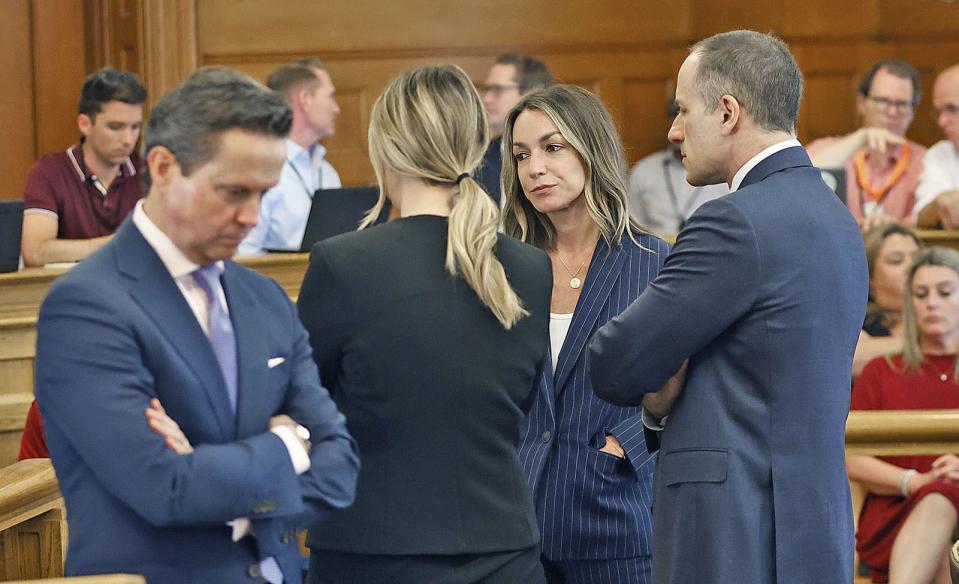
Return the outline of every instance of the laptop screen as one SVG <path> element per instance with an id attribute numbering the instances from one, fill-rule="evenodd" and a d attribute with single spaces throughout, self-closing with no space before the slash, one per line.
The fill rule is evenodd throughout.
<path id="1" fill-rule="evenodd" d="M 12 272 L 18 270 L 21 242 L 23 213 L 24 205 L 22 200 L 13 200 L 11 201 L 0 201 L 0 272 Z"/>
<path id="2" fill-rule="evenodd" d="M 308 251 L 317 242 L 344 233 L 355 231 L 369 209 L 374 206 L 379 196 L 379 188 L 372 186 L 366 187 L 354 187 L 318 190 L 314 196 L 300 251 Z M 383 223 L 388 219 L 391 207 L 388 199 L 374 224 Z"/>

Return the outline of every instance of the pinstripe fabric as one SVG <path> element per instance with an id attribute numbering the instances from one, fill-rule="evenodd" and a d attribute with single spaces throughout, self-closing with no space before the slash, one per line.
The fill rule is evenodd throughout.
<path id="1" fill-rule="evenodd" d="M 588 355 L 584 348 L 596 329 L 626 308 L 656 276 L 669 250 L 667 243 L 646 234 L 638 239 L 647 252 L 626 238 L 610 251 L 600 239 L 554 373 L 549 362 L 545 365 L 536 397 L 522 428 L 519 456 L 535 499 L 544 556 L 554 560 L 632 558 L 651 554 L 652 473 L 655 457 L 646 451 L 640 407 L 622 408 L 602 401 L 593 393 L 588 374 Z M 628 460 L 624 461 L 599 451 L 609 433 L 623 444 Z"/>
<path id="2" fill-rule="evenodd" d="M 632 558 L 595 560 L 544 560 L 547 584 L 652 584 L 651 567 L 651 558 L 646 556 Z"/>

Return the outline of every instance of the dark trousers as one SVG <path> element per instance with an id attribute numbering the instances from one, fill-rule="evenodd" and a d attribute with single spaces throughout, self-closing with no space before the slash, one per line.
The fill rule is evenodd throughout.
<path id="1" fill-rule="evenodd" d="M 311 549 L 310 568 L 307 580 L 310 584 L 546 584 L 540 559 L 539 545 L 521 550 L 478 554 L 444 555 L 380 555 L 358 554 Z"/>

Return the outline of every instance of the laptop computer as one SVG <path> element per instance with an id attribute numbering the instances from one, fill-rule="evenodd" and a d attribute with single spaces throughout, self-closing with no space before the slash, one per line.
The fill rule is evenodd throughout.
<path id="1" fill-rule="evenodd" d="M 306 252 L 317 242 L 339 234 L 355 231 L 369 209 L 373 207 L 379 198 L 379 191 L 377 187 L 369 186 L 367 187 L 353 187 L 318 190 L 314 195 L 302 242 L 299 251 Z M 391 208 L 388 198 L 381 212 L 374 224 L 380 224 L 388 219 Z"/>
<path id="2" fill-rule="evenodd" d="M 9 201 L 0 201 L 0 273 L 18 271 L 19 262 L 21 243 L 24 204 L 22 200 L 11 200 Z"/>

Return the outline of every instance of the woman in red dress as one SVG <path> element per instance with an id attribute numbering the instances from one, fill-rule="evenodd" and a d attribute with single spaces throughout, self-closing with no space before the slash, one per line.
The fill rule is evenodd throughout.
<path id="1" fill-rule="evenodd" d="M 847 455 L 847 466 L 850 478 L 863 484 L 869 492 L 862 509 L 856 538 L 860 561 L 870 567 L 873 582 L 913 583 L 950 583 L 947 552 L 956 531 L 959 506 L 959 457 L 948 454 L 941 456 L 879 456 Z M 943 248 L 930 248 L 920 253 L 908 272 L 905 288 L 903 313 L 904 333 L 903 352 L 891 357 L 879 357 L 870 362 L 856 381 L 852 396 L 852 410 L 959 409 L 959 368 L 956 361 L 959 348 L 959 252 Z"/>

